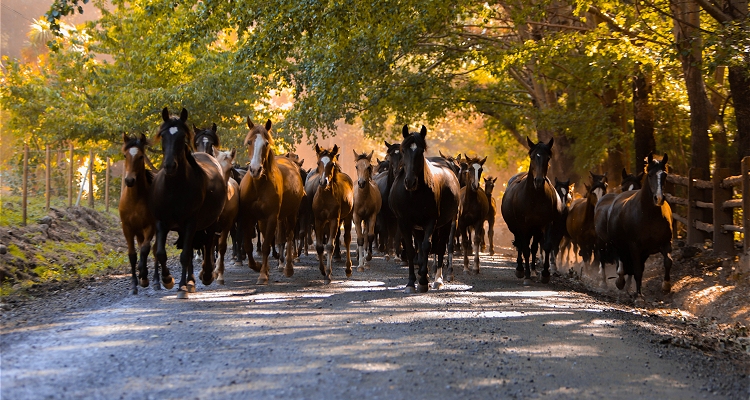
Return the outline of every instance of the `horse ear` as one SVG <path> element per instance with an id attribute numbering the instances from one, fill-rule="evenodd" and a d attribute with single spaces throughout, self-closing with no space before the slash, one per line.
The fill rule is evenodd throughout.
<path id="1" fill-rule="evenodd" d="M 668 157 L 667 153 L 664 153 L 664 155 L 662 159 L 662 164 L 666 165 L 668 161 Z"/>
<path id="2" fill-rule="evenodd" d="M 321 150 L 318 144 L 316 142 L 315 149 L 317 154 L 320 154 L 321 152 Z"/>
<path id="3" fill-rule="evenodd" d="M 193 125 L 193 131 L 197 132 L 198 130 L 198 129 L 195 124 L 191 124 Z"/>
<path id="4" fill-rule="evenodd" d="M 353 151 L 355 161 L 356 161 L 359 155 L 357 153 L 353 148 L 352 152 Z"/>
<path id="5" fill-rule="evenodd" d="M 331 151 L 331 155 L 332 157 L 336 157 L 338 154 L 339 149 L 337 145 L 334 145 L 333 149 Z"/>
<path id="6" fill-rule="evenodd" d="M 390 148 L 391 146 L 391 145 L 388 141 L 384 141 L 384 143 L 386 147 L 386 148 Z"/>
<path id="7" fill-rule="evenodd" d="M 492 182 L 495 183 L 496 182 L 498 178 L 497 177 L 493 177 L 495 178 L 492 178 Z"/>
<path id="8" fill-rule="evenodd" d="M 625 168 L 623 168 L 621 174 L 621 175 L 623 179 L 627 177 L 628 176 L 627 172 Z"/>
<path id="9" fill-rule="evenodd" d="M 590 175 L 593 181 L 594 180 L 596 179 L 595 173 L 594 175 L 592 171 L 589 171 Z"/>
<path id="10" fill-rule="evenodd" d="M 653 160 L 653 152 L 650 152 L 648 155 L 646 160 L 649 165 Z"/>
<path id="11" fill-rule="evenodd" d="M 487 158 L 487 156 L 486 156 L 481 160 L 480 159 L 479 164 L 482 165 L 486 162 Z"/>
<path id="12" fill-rule="evenodd" d="M 220 152 L 217 147 L 212 147 L 212 153 L 213 157 L 217 158 L 218 157 L 218 153 Z"/>
<path id="13" fill-rule="evenodd" d="M 420 131 L 420 135 L 423 139 L 426 137 L 427 131 L 427 129 L 423 124 Z"/>
<path id="14" fill-rule="evenodd" d="M 268 131 L 270 131 L 272 126 L 272 121 L 269 119 L 268 119 L 265 125 L 265 129 Z"/>
<path id="15" fill-rule="evenodd" d="M 143 132 L 140 136 L 140 141 L 145 144 L 148 144 L 148 140 L 145 134 Z"/>
<path id="16" fill-rule="evenodd" d="M 459 163 L 461 162 L 461 155 L 460 153 L 455 157 L 455 161 Z"/>
<path id="17" fill-rule="evenodd" d="M 162 111 L 162 117 L 165 122 L 169 121 L 170 119 L 170 117 L 169 112 L 167 107 L 164 107 Z"/>
<path id="18" fill-rule="evenodd" d="M 247 124 L 249 129 L 253 129 L 254 127 L 254 125 L 252 121 L 248 115 L 247 120 Z"/>
<path id="19" fill-rule="evenodd" d="M 214 122 L 212 125 L 212 132 L 215 133 L 217 132 L 217 126 Z"/>
<path id="20" fill-rule="evenodd" d="M 233 159 L 236 155 L 236 148 L 232 148 L 231 151 L 231 156 Z"/>
<path id="21" fill-rule="evenodd" d="M 585 187 L 587 193 L 590 189 L 590 186 L 588 184 L 584 183 L 584 187 Z"/>
<path id="22" fill-rule="evenodd" d="M 530 140 L 528 136 L 526 137 L 527 139 L 527 143 L 529 147 L 529 149 L 532 149 L 535 145 L 535 143 L 534 143 Z"/>
<path id="23" fill-rule="evenodd" d="M 548 148 L 551 149 L 552 149 L 554 142 L 554 138 L 550 138 L 550 140 L 547 144 Z"/>
<path id="24" fill-rule="evenodd" d="M 372 150 L 370 154 L 365 158 L 369 159 L 367 160 L 371 162 L 371 159 L 374 153 L 374 150 Z"/>
<path id="25" fill-rule="evenodd" d="M 123 143 L 127 143 L 129 140 L 129 139 L 128 135 L 124 132 L 123 133 L 123 137 L 122 135 Z"/>
<path id="26" fill-rule="evenodd" d="M 402 134 L 404 138 L 408 137 L 409 135 L 409 130 L 408 125 L 404 125 L 402 129 Z"/>
<path id="27" fill-rule="evenodd" d="M 187 109 L 183 107 L 180 116 L 180 120 L 183 122 L 187 121 L 188 117 L 188 111 Z"/>

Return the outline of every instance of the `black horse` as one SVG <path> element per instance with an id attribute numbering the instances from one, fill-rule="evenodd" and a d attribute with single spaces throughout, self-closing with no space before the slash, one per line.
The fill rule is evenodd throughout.
<path id="1" fill-rule="evenodd" d="M 153 180 L 152 193 L 149 205 L 156 222 L 156 257 L 160 264 L 166 265 L 166 251 L 165 247 L 167 234 L 170 230 L 177 231 L 182 239 L 183 243 L 180 259 L 182 270 L 178 298 L 186 298 L 188 292 L 195 292 L 195 278 L 193 274 L 192 253 L 193 246 L 201 244 L 205 255 L 200 277 L 204 285 L 209 285 L 213 279 L 213 237 L 217 229 L 217 221 L 226 201 L 227 185 L 220 166 L 214 157 L 205 153 L 191 153 L 192 142 L 192 133 L 187 125 L 188 111 L 183 108 L 179 118 L 171 117 L 166 106 L 162 112 L 163 121 L 156 136 L 161 142 L 163 154 L 163 165 Z"/>
<path id="2" fill-rule="evenodd" d="M 214 147 L 219 147 L 220 143 L 217 131 L 217 125 L 214 123 L 211 128 L 197 128 L 194 124 L 193 126 L 195 134 L 194 139 L 195 151 L 204 153 L 213 154 Z"/>
<path id="3" fill-rule="evenodd" d="M 529 148 L 530 166 L 528 172 L 517 174 L 509 180 L 501 205 L 501 212 L 509 229 L 514 235 L 513 243 L 518 252 L 516 274 L 517 278 L 524 278 L 524 285 L 531 284 L 531 272 L 530 257 L 533 251 L 534 257 L 533 264 L 536 263 L 536 248 L 530 248 L 529 243 L 533 239 L 534 243 L 543 243 L 543 249 L 545 254 L 541 282 L 549 283 L 549 258 L 552 247 L 551 241 L 543 240 L 546 231 L 552 228 L 553 222 L 559 221 L 559 217 L 563 210 L 563 204 L 550 181 L 546 176 L 552 152 L 553 138 L 547 143 L 534 143 L 527 137 Z"/>
<path id="4" fill-rule="evenodd" d="M 428 289 L 428 271 L 427 262 L 430 254 L 437 254 L 438 263 L 434 288 L 439 288 L 442 283 L 442 262 L 448 246 L 448 266 L 452 268 L 453 237 L 455 233 L 459 203 L 460 187 L 457 179 L 451 168 L 430 161 L 425 158 L 427 130 L 423 125 L 419 133 L 410 133 L 406 125 L 402 128 L 403 140 L 400 146 L 403 168 L 399 170 L 389 195 L 389 204 L 397 218 L 400 231 L 404 239 L 405 255 L 409 268 L 409 280 L 406 286 L 406 293 L 414 293 L 416 278 L 414 268 L 414 238 L 420 243 L 417 255 L 417 263 L 419 267 L 419 281 L 418 290 L 425 293 Z"/>
<path id="5" fill-rule="evenodd" d="M 389 167 L 373 178 L 380 192 L 382 204 L 376 220 L 376 233 L 380 238 L 379 243 L 387 261 L 392 256 L 399 254 L 401 237 L 395 215 L 389 203 L 389 198 L 390 192 L 397 175 L 401 168 L 401 160 L 402 156 L 400 143 L 392 144 L 387 141 L 383 141 L 386 147 L 386 161 Z"/>

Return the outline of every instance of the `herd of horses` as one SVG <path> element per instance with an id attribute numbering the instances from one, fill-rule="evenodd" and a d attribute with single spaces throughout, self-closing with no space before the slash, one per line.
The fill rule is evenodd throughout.
<path id="1" fill-rule="evenodd" d="M 193 262 L 195 249 L 202 253 L 201 282 L 224 284 L 224 262 L 230 234 L 237 262 L 247 258 L 249 267 L 259 274 L 257 284 L 269 284 L 269 256 L 279 258 L 279 267 L 288 278 L 294 274 L 294 260 L 307 251 L 314 235 L 320 270 L 327 284 L 333 279 L 333 262 L 344 248 L 346 277 L 352 275 L 351 242 L 352 222 L 356 235 L 358 272 L 369 268 L 375 242 L 387 260 L 399 256 L 408 266 L 407 293 L 428 291 L 430 279 L 435 290 L 452 280 L 454 247 L 463 246 L 464 273 L 479 274 L 480 252 L 485 250 L 485 221 L 490 255 L 494 254 L 493 230 L 497 208 L 492 192 L 497 178 L 481 177 L 487 157 L 427 156 L 427 128 L 412 132 L 404 125 L 401 144 L 385 142 L 386 160 L 373 162 L 373 153 L 354 153 L 357 181 L 342 171 L 339 161 L 341 148 L 316 146 L 317 166 L 307 171 L 295 154 L 276 155 L 271 120 L 260 126 L 247 119 L 248 132 L 244 141 L 250 161 L 245 169 L 235 165 L 236 149 L 221 151 L 216 127 L 189 129 L 187 109 L 174 117 L 165 106 L 156 139 L 161 142 L 163 161 L 160 169 L 151 168 L 146 152 L 148 138 L 123 135 L 125 174 L 119 209 L 131 267 L 132 292 L 149 285 L 147 262 L 154 238 L 154 287 L 171 289 L 175 283 L 167 266 L 166 243 L 168 231 L 177 231 L 181 270 L 178 299 L 196 290 Z M 663 255 L 665 272 L 663 290 L 670 291 L 672 216 L 663 192 L 667 169 L 667 154 L 661 160 L 648 156 L 643 174 L 629 175 L 624 171 L 620 193 L 607 193 L 607 176 L 592 173 L 585 197 L 571 201 L 569 183 L 546 178 L 554 141 L 535 143 L 528 138 L 530 169 L 509 179 L 499 209 L 513 237 L 517 255 L 516 276 L 529 286 L 540 249 L 543 260 L 540 282 L 547 283 L 561 253 L 572 250 L 587 264 L 599 266 L 602 285 L 606 286 L 605 264 L 617 264 L 617 288 L 625 288 L 625 276 L 636 278 L 636 299 L 642 299 L 641 284 L 646 259 L 657 252 Z M 256 238 L 260 264 L 254 259 L 252 238 Z M 429 257 L 434 256 L 433 271 L 428 271 Z"/>

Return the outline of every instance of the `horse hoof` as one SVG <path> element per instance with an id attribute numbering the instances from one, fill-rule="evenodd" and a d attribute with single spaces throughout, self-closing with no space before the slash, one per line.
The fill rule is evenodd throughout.
<path id="1" fill-rule="evenodd" d="M 187 287 L 187 292 L 190 293 L 194 293 L 196 292 L 196 288 L 195 283 L 191 282 L 188 282 Z"/>
<path id="2" fill-rule="evenodd" d="M 178 291 L 177 294 L 176 298 L 179 299 L 188 299 L 188 294 L 186 290 L 182 290 L 182 289 Z"/>
<path id="3" fill-rule="evenodd" d="M 217 284 L 221 285 L 225 285 L 225 280 L 223 279 L 218 279 L 217 282 Z"/>
<path id="4" fill-rule="evenodd" d="M 348 278 L 350 278 L 352 274 L 352 272 L 351 268 L 345 270 L 346 276 Z"/>
<path id="5" fill-rule="evenodd" d="M 268 285 L 268 278 L 263 276 L 259 276 L 256 282 L 257 285 Z"/>
<path id="6" fill-rule="evenodd" d="M 405 291 L 406 294 L 414 294 L 415 292 L 415 288 L 411 286 L 406 286 Z"/>
<path id="7" fill-rule="evenodd" d="M 140 281 L 140 285 L 145 288 L 148 287 L 149 283 L 149 280 L 146 278 L 141 278 Z"/>
<path id="8" fill-rule="evenodd" d="M 492 250 L 490 250 L 489 254 L 490 256 L 494 256 L 495 252 Z"/>
<path id="9" fill-rule="evenodd" d="M 384 258 L 385 261 L 390 261 L 390 257 L 389 255 L 385 255 Z"/>
<path id="10" fill-rule="evenodd" d="M 616 281 L 616 286 L 619 290 L 623 290 L 623 289 L 625 285 L 625 281 L 624 277 L 620 276 L 619 276 Z"/>
<path id="11" fill-rule="evenodd" d="M 155 281 L 152 285 L 152 289 L 157 291 L 162 290 L 162 285 L 157 281 Z"/>
<path id="12" fill-rule="evenodd" d="M 285 277 L 289 278 L 293 276 L 294 272 L 293 268 L 289 267 L 291 268 L 284 268 L 284 273 Z"/>
<path id="13" fill-rule="evenodd" d="M 359 266 L 357 269 L 358 272 L 364 272 L 365 270 L 366 269 L 362 266 Z"/>
<path id="14" fill-rule="evenodd" d="M 371 261 L 372 259 L 372 255 L 370 254 L 368 254 L 365 258 L 366 261 Z"/>
<path id="15" fill-rule="evenodd" d="M 294 259 L 295 264 L 296 263 L 300 263 L 300 258 L 298 257 Z"/>
<path id="16" fill-rule="evenodd" d="M 644 307 L 645 305 L 645 300 L 642 295 L 640 295 L 636 297 L 634 301 L 634 306 L 640 308 Z"/>
<path id="17" fill-rule="evenodd" d="M 162 283 L 167 290 L 171 290 L 174 286 L 175 282 L 173 277 L 171 276 L 167 277 L 169 278 L 162 278 Z"/>
<path id="18" fill-rule="evenodd" d="M 418 284 L 417 287 L 418 292 L 420 293 L 424 293 L 428 292 L 429 288 L 429 285 L 426 285 Z"/>
<path id="19" fill-rule="evenodd" d="M 520 270 L 517 269 L 515 272 L 515 276 L 520 279 L 520 278 L 524 278 L 524 271 Z"/>
<path id="20" fill-rule="evenodd" d="M 138 294 L 138 290 L 137 286 L 134 286 L 132 289 L 132 293 L 133 295 L 137 295 Z"/>
<path id="21" fill-rule="evenodd" d="M 480 271 L 478 268 L 473 270 L 472 269 L 472 274 L 477 275 L 479 275 Z"/>
<path id="22" fill-rule="evenodd" d="M 331 283 L 331 279 L 330 279 L 326 277 L 324 280 L 324 284 L 328 285 L 329 284 Z"/>
<path id="23" fill-rule="evenodd" d="M 550 276 L 549 274 L 545 275 L 543 274 L 541 278 L 541 283 L 546 284 L 548 284 L 550 281 Z"/>
<path id="24" fill-rule="evenodd" d="M 670 281 L 664 281 L 662 285 L 662 291 L 666 294 L 671 292 L 671 288 L 672 286 Z"/>
<path id="25" fill-rule="evenodd" d="M 532 283 L 531 279 L 529 278 L 525 278 L 523 281 L 523 286 L 530 286 Z"/>
<path id="26" fill-rule="evenodd" d="M 433 289 L 435 290 L 439 290 L 443 288 L 443 283 L 438 281 L 434 281 L 436 282 L 433 282 Z"/>
<path id="27" fill-rule="evenodd" d="M 470 275 L 471 273 L 471 271 L 467 268 L 465 267 L 463 270 L 463 274 L 466 275 Z"/>

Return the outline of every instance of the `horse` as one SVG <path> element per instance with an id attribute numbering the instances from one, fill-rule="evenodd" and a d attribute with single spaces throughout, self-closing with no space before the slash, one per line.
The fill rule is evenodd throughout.
<path id="1" fill-rule="evenodd" d="M 389 195 L 395 179 L 401 168 L 401 163 L 402 153 L 399 143 L 392 144 L 387 141 L 383 141 L 386 147 L 386 161 L 389 165 L 387 170 L 375 176 L 373 179 L 378 187 L 381 197 L 381 207 L 376 220 L 376 229 L 382 238 L 381 243 L 386 260 L 390 260 L 391 256 L 395 259 L 395 255 L 399 253 L 401 237 L 395 215 L 389 203 Z"/>
<path id="2" fill-rule="evenodd" d="M 409 279 L 405 289 L 405 293 L 414 293 L 417 280 L 414 267 L 415 263 L 414 239 L 420 241 L 416 262 L 419 266 L 419 283 L 416 289 L 420 292 L 425 292 L 429 289 L 427 261 L 430 254 L 436 254 L 438 260 L 433 288 L 438 289 L 442 286 L 442 265 L 447 245 L 449 274 L 452 274 L 453 237 L 455 233 L 460 199 L 460 189 L 458 179 L 450 167 L 430 161 L 423 155 L 427 150 L 426 134 L 428 129 L 423 125 L 419 132 L 410 133 L 407 124 L 402 129 L 403 140 L 400 146 L 401 159 L 403 167 L 398 172 L 389 195 L 389 204 L 397 218 L 405 249 L 405 256 L 409 269 Z"/>
<path id="3" fill-rule="evenodd" d="M 617 262 L 615 255 L 612 252 L 611 246 L 607 245 L 606 240 L 607 222 L 611 207 L 618 195 L 617 193 L 610 193 L 603 196 L 601 200 L 597 203 L 594 216 L 595 226 L 595 230 L 597 234 L 596 249 L 596 256 L 599 266 L 600 286 L 605 289 L 607 288 L 606 275 L 606 263 L 613 263 Z M 623 167 L 620 193 L 635 190 L 639 190 L 643 187 L 641 183 L 644 173 L 643 171 L 638 174 L 628 174 L 625 168 Z M 629 276 L 629 280 L 633 276 Z"/>
<path id="4" fill-rule="evenodd" d="M 307 216 L 303 211 L 302 205 L 307 201 L 306 191 L 301 201 L 301 205 L 298 210 L 294 231 L 294 244 L 296 248 L 294 252 L 295 256 L 295 261 L 299 261 L 303 248 L 307 256 L 306 237 L 307 232 L 303 227 Z M 306 182 L 308 171 L 303 168 L 304 163 L 304 159 L 300 159 L 299 155 L 292 152 L 288 152 L 283 155 L 298 166 L 300 175 L 303 182 Z"/>
<path id="5" fill-rule="evenodd" d="M 494 256 L 494 226 L 497 208 L 495 199 L 492 195 L 497 179 L 497 177 L 489 177 L 483 178 L 485 184 L 484 191 L 488 201 L 488 212 L 485 220 L 488 223 L 487 236 L 489 244 L 489 255 Z M 481 239 L 481 247 L 480 249 L 483 253 L 486 249 L 484 234 Z"/>
<path id="6" fill-rule="evenodd" d="M 566 224 L 569 208 L 572 198 L 570 191 L 570 180 L 561 181 L 555 177 L 555 189 L 562 204 L 563 209 L 556 222 L 552 226 L 548 231 L 547 238 L 551 243 L 550 268 L 553 273 L 557 272 L 557 256 L 563 248 L 561 260 L 566 252 L 572 245 L 567 229 Z"/>
<path id="7" fill-rule="evenodd" d="M 514 235 L 513 243 L 518 252 L 517 259 L 516 278 L 524 278 L 524 285 L 531 285 L 531 266 L 529 261 L 533 249 L 533 259 L 532 264 L 536 264 L 536 248 L 530 248 L 529 243 L 533 238 L 535 243 L 542 242 L 544 234 L 559 217 L 563 210 L 562 203 L 553 186 L 546 176 L 554 142 L 552 137 L 548 143 L 534 143 L 527 137 L 529 149 L 530 164 L 528 172 L 518 174 L 510 178 L 504 195 L 501 202 L 501 212 L 509 229 Z M 551 250 L 551 243 L 545 239 L 543 246 L 545 254 L 542 275 L 541 279 L 542 283 L 548 283 L 550 278 L 549 265 L 549 254 Z"/>
<path id="8" fill-rule="evenodd" d="M 382 198 L 377 186 L 372 179 L 373 167 L 371 161 L 374 150 L 369 155 L 365 153 L 359 154 L 353 150 L 357 175 L 357 184 L 354 188 L 353 219 L 357 236 L 358 256 L 358 271 L 363 272 L 367 266 L 369 269 L 369 262 L 372 258 L 372 244 L 375 238 L 375 228 L 377 216 L 382 205 Z M 365 249 L 369 252 L 365 258 Z"/>
<path id="9" fill-rule="evenodd" d="M 214 155 L 214 148 L 221 146 L 217 132 L 217 125 L 214 123 L 211 128 L 198 128 L 193 124 L 193 129 L 195 133 L 194 139 L 195 151 L 198 152 Z"/>
<path id="10" fill-rule="evenodd" d="M 602 175 L 595 174 L 590 171 L 591 181 L 591 186 L 585 185 L 587 192 L 586 196 L 582 199 L 576 199 L 570 204 L 566 221 L 566 229 L 573 244 L 579 247 L 581 256 L 586 266 L 590 263 L 596 244 L 596 234 L 594 224 L 594 210 L 597 203 L 606 194 L 608 185 L 606 173 Z"/>
<path id="11" fill-rule="evenodd" d="M 128 255 L 131 266 L 131 288 L 133 294 L 137 294 L 139 281 L 136 275 L 136 262 L 138 262 L 138 273 L 140 277 L 140 285 L 146 288 L 149 284 L 147 266 L 147 258 L 151 248 L 151 242 L 155 233 L 155 224 L 153 216 L 149 208 L 149 198 L 155 172 L 146 169 L 145 164 L 146 155 L 145 150 L 148 143 L 145 135 L 141 134 L 139 138 L 130 137 L 123 133 L 123 145 L 122 149 L 125 160 L 125 167 L 124 186 L 122 191 L 118 208 L 123 232 L 128 248 Z M 165 264 L 161 265 L 164 286 L 168 289 L 172 288 L 175 282 Z M 154 268 L 154 289 L 161 289 L 159 282 L 159 271 L 158 263 Z M 133 240 L 137 240 L 141 260 L 138 260 Z"/>
<path id="12" fill-rule="evenodd" d="M 243 245 L 251 270 L 260 273 L 256 284 L 268 285 L 269 275 L 268 257 L 275 240 L 277 225 L 280 225 L 282 236 L 288 241 L 293 240 L 297 212 L 304 194 L 304 186 L 296 164 L 284 157 L 276 157 L 273 150 L 274 140 L 271 133 L 272 123 L 269 119 L 265 125 L 256 125 L 247 117 L 248 132 L 244 141 L 251 159 L 248 168 L 248 172 L 240 182 L 240 224 L 244 238 L 253 238 L 256 224 L 260 227 L 262 243 L 261 247 L 262 263 L 258 268 L 253 257 L 253 244 L 251 240 L 244 240 Z M 287 278 L 293 276 L 293 261 L 292 246 L 288 246 L 286 255 L 284 273 Z"/>
<path id="13" fill-rule="evenodd" d="M 612 247 L 616 258 L 621 264 L 617 271 L 618 275 L 616 282 L 617 289 L 623 289 L 625 285 L 624 275 L 634 276 L 636 284 L 636 303 L 644 303 L 641 286 L 646 261 L 651 254 L 661 253 L 663 257 L 664 275 L 662 291 L 668 294 L 671 290 L 670 272 L 672 264 L 670 255 L 672 247 L 672 211 L 664 196 L 663 187 L 667 177 L 667 167 L 668 157 L 666 152 L 661 160 L 655 159 L 651 152 L 646 159 L 646 182 L 641 189 L 628 191 L 619 194 L 614 200 L 608 214 L 606 229 L 597 230 L 597 234 L 602 237 L 603 241 Z"/>
<path id="14" fill-rule="evenodd" d="M 227 188 L 220 166 L 214 157 L 205 153 L 191 153 L 192 141 L 192 133 L 187 124 L 188 112 L 184 107 L 179 117 L 171 117 L 166 106 L 162 111 L 162 123 L 156 136 L 161 142 L 163 154 L 162 167 L 154 178 L 150 200 L 150 208 L 156 221 L 156 256 L 159 263 L 165 266 L 167 257 L 165 246 L 168 231 L 172 230 L 177 231 L 182 239 L 182 250 L 180 256 L 182 271 L 179 286 L 178 298 L 187 298 L 187 293 L 195 292 L 195 278 L 193 274 L 192 249 L 195 244 L 201 244 L 205 255 L 201 271 L 199 276 L 205 286 L 213 282 L 213 236 L 217 229 L 217 222 L 226 201 Z"/>
<path id="15" fill-rule="evenodd" d="M 464 264 L 464 273 L 469 273 L 469 254 L 472 250 L 472 239 L 471 234 L 474 233 L 473 242 L 474 268 L 470 271 L 478 275 L 479 271 L 480 258 L 479 255 L 481 238 L 484 236 L 484 225 L 489 209 L 489 204 L 486 193 L 480 186 L 480 180 L 487 157 L 480 160 L 478 157 L 471 158 L 465 155 L 465 163 L 467 167 L 463 171 L 461 176 L 466 183 L 460 190 L 460 201 L 458 221 L 458 229 L 460 233 L 463 246 Z"/>
<path id="16" fill-rule="evenodd" d="M 218 284 L 223 285 L 225 284 L 223 273 L 225 265 L 224 261 L 227 248 L 227 238 L 231 230 L 236 223 L 239 212 L 240 202 L 239 204 L 240 194 L 239 185 L 231 176 L 230 170 L 233 168 L 233 162 L 236 155 L 236 150 L 220 151 L 217 147 L 213 147 L 213 155 L 220 164 L 227 186 L 227 200 L 218 221 L 219 230 L 220 234 L 217 245 L 219 254 L 219 258 L 213 274 Z"/>
<path id="17" fill-rule="evenodd" d="M 318 160 L 317 179 L 317 187 L 313 195 L 312 207 L 315 223 L 316 249 L 318 256 L 320 270 L 326 284 L 330 283 L 332 278 L 332 266 L 334 255 L 334 243 L 340 227 L 343 223 L 344 231 L 344 241 L 346 258 L 345 265 L 345 272 L 348 279 L 352 274 L 352 264 L 349 249 L 351 241 L 351 229 L 353 217 L 354 195 L 352 180 L 347 174 L 343 173 L 338 165 L 338 146 L 334 145 L 332 149 L 321 148 L 317 143 L 315 147 Z M 324 265 L 324 250 L 327 254 L 327 260 Z"/>

